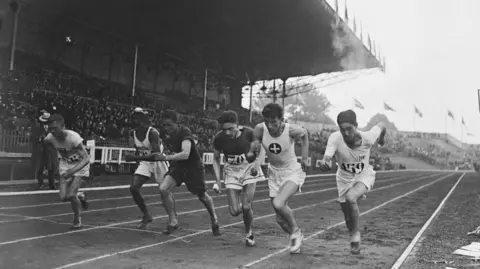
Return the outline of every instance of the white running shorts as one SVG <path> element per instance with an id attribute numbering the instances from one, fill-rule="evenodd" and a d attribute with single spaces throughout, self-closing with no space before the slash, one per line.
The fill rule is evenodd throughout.
<path id="1" fill-rule="evenodd" d="M 291 181 L 298 185 L 299 191 L 300 192 L 306 178 L 306 174 L 303 170 L 300 163 L 296 162 L 288 167 L 282 168 L 277 168 L 273 166 L 269 165 L 268 169 L 269 185 L 269 194 L 272 199 L 277 196 L 281 188 L 287 181 Z"/>

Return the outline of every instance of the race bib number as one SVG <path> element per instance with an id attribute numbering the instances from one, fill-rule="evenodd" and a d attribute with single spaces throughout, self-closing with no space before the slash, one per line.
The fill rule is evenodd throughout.
<path id="1" fill-rule="evenodd" d="M 148 151 L 143 151 L 139 150 L 138 153 L 139 156 L 146 156 L 150 154 L 150 152 Z"/>
<path id="2" fill-rule="evenodd" d="M 74 155 L 71 155 L 67 157 L 62 157 L 63 160 L 68 163 L 77 163 L 81 161 L 82 160 L 81 156 L 77 154 L 72 154 Z"/>
<path id="3" fill-rule="evenodd" d="M 240 155 L 226 155 L 225 158 L 225 162 L 232 165 L 236 165 L 244 163 L 246 160 L 246 158 L 244 154 Z"/>
<path id="4" fill-rule="evenodd" d="M 358 162 L 356 163 L 342 163 L 341 165 L 341 169 L 347 172 L 355 174 L 359 174 L 362 173 L 365 167 L 365 164 L 362 162 Z"/>

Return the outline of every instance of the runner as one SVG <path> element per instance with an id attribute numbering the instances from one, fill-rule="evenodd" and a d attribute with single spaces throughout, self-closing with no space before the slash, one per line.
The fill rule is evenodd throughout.
<path id="1" fill-rule="evenodd" d="M 163 154 L 163 145 L 158 131 L 154 128 L 150 126 L 148 113 L 141 108 L 137 107 L 133 112 L 132 117 L 132 123 L 133 129 L 130 134 L 129 141 L 129 145 L 136 148 L 136 155 L 126 155 L 126 161 L 138 161 L 139 163 L 130 186 L 130 191 L 133 199 L 143 214 L 142 220 L 137 228 L 142 229 L 146 229 L 153 220 L 152 216 L 148 209 L 143 196 L 140 190 L 145 182 L 153 178 L 159 187 L 168 169 L 166 162 L 151 162 L 152 156 L 156 155 Z"/>
<path id="2" fill-rule="evenodd" d="M 59 193 L 61 201 L 70 201 L 74 215 L 74 217 L 72 229 L 79 229 L 82 225 L 80 214 L 80 205 L 84 211 L 88 209 L 86 194 L 78 191 L 83 181 L 89 178 L 90 158 L 83 144 L 83 140 L 77 132 L 65 129 L 64 118 L 59 114 L 54 114 L 48 118 L 48 125 L 49 133 L 43 142 L 52 144 L 58 151 L 60 180 L 59 189 Z"/>
<path id="3" fill-rule="evenodd" d="M 265 122 L 255 125 L 252 147 L 247 155 L 247 161 L 252 162 L 258 157 L 261 144 L 265 150 L 269 161 L 269 193 L 273 207 L 277 216 L 277 222 L 284 231 L 290 235 L 290 253 L 299 253 L 303 238 L 303 234 L 294 217 L 293 212 L 288 205 L 288 201 L 295 193 L 300 192 L 306 177 L 305 169 L 307 164 L 309 143 L 307 131 L 300 126 L 284 122 L 284 110 L 280 105 L 272 103 L 265 106 L 262 113 Z M 295 153 L 295 142 L 298 138 L 302 143 L 302 154 L 301 163 L 298 163 Z"/>
<path id="4" fill-rule="evenodd" d="M 213 200 L 206 192 L 205 169 L 197 147 L 192 136 L 190 129 L 178 123 L 178 116 L 176 112 L 171 110 L 165 110 L 162 115 L 162 128 L 165 129 L 169 137 L 165 143 L 174 154 L 165 156 L 155 155 L 154 160 L 161 161 L 170 161 L 170 166 L 168 172 L 160 186 L 160 190 L 162 195 L 163 204 L 170 218 L 169 223 L 164 231 L 165 234 L 169 234 L 178 229 L 178 217 L 175 208 L 175 200 L 171 192 L 174 187 L 179 187 L 183 182 L 191 193 L 197 196 L 199 200 L 203 203 L 209 213 L 212 225 L 212 231 L 215 237 L 221 235 L 218 223 L 218 219 L 215 212 Z"/>
<path id="5" fill-rule="evenodd" d="M 217 182 L 214 186 L 214 190 L 218 190 L 221 185 L 221 153 L 224 153 L 224 160 L 225 164 L 223 173 L 224 183 L 227 190 L 227 194 L 230 214 L 233 216 L 237 216 L 243 213 L 246 236 L 246 246 L 255 246 L 255 240 L 252 231 L 253 218 L 254 220 L 252 205 L 257 182 L 265 180 L 260 164 L 262 156 L 258 157 L 256 162 L 250 164 L 246 160 L 245 154 L 249 152 L 253 138 L 253 130 L 248 127 L 239 127 L 237 113 L 233 111 L 224 111 L 217 120 L 222 130 L 216 134 L 213 141 L 214 149 L 214 158 L 213 167 Z"/>
<path id="6" fill-rule="evenodd" d="M 357 130 L 357 120 L 355 112 L 351 110 L 347 110 L 339 113 L 337 121 L 340 130 L 331 134 L 328 140 L 323 160 L 320 163 L 320 169 L 324 171 L 329 171 L 332 166 L 332 158 L 334 155 L 339 166 L 336 173 L 336 179 L 340 205 L 345 217 L 346 225 L 350 234 L 350 238 L 351 254 L 360 254 L 360 244 L 361 238 L 359 226 L 359 217 L 360 213 L 357 200 L 371 190 L 375 181 L 375 172 L 369 163 L 371 147 L 377 142 L 383 147 L 386 128 L 381 124 L 373 127 L 370 131 L 364 132 Z"/>

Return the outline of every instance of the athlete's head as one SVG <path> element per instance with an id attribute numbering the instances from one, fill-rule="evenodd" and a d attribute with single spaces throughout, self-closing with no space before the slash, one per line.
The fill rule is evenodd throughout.
<path id="1" fill-rule="evenodd" d="M 262 112 L 262 114 L 263 118 L 268 130 L 270 133 L 274 133 L 278 131 L 281 127 L 284 119 L 284 112 L 283 108 L 279 105 L 275 103 L 270 103 L 265 106 Z"/>
<path id="2" fill-rule="evenodd" d="M 55 137 L 59 139 L 64 139 L 65 135 L 64 131 L 65 127 L 64 117 L 59 114 L 53 114 L 55 115 L 51 115 L 48 119 L 48 131 Z"/>
<path id="3" fill-rule="evenodd" d="M 230 111 L 225 111 L 221 114 L 217 120 L 223 133 L 228 136 L 232 137 L 236 137 L 237 134 L 239 130 L 238 123 L 238 117 L 236 112 L 234 111 L 228 110 Z"/>
<path id="4" fill-rule="evenodd" d="M 337 117 L 337 123 L 339 127 L 341 133 L 345 142 L 349 143 L 353 143 L 355 140 L 356 130 L 358 125 L 357 122 L 356 114 L 354 111 L 350 110 L 346 110 L 339 113 Z"/>
<path id="5" fill-rule="evenodd" d="M 161 127 L 169 134 L 173 134 L 177 131 L 178 127 L 178 123 L 177 122 L 178 120 L 178 116 L 176 112 L 172 110 L 166 110 L 162 113 L 161 120 Z"/>
<path id="6" fill-rule="evenodd" d="M 135 127 L 147 125 L 149 124 L 149 121 L 148 112 L 139 107 L 136 107 L 132 113 L 131 118 L 132 126 Z"/>

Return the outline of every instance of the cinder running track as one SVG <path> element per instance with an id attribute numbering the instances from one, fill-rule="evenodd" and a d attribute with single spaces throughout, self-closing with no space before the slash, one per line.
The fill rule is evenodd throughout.
<path id="1" fill-rule="evenodd" d="M 83 213 L 83 230 L 70 230 L 72 216 L 69 203 L 59 203 L 57 193 L 43 194 L 0 196 L 0 268 L 113 268 L 163 268 L 167 269 L 186 268 L 212 269 L 243 268 L 386 268 L 393 263 L 423 224 L 423 218 L 428 218 L 462 173 L 404 171 L 400 172 L 379 172 L 373 191 L 368 194 L 368 198 L 359 202 L 363 213 L 361 226 L 364 233 L 363 253 L 356 257 L 349 254 L 347 233 L 342 220 L 342 214 L 335 200 L 337 196 L 334 176 L 310 176 L 300 192 L 289 203 L 306 235 L 301 254 L 291 255 L 284 249 L 289 240 L 277 225 L 268 195 L 268 188 L 265 182 L 258 184 L 254 204 L 255 218 L 254 230 L 257 246 L 252 248 L 245 247 L 242 216 L 234 218 L 229 215 L 225 195 L 210 193 L 214 200 L 223 235 L 219 237 L 212 236 L 208 214 L 201 203 L 182 186 L 174 191 L 181 228 L 169 236 L 160 233 L 168 222 L 157 189 L 152 187 L 143 190 L 155 220 L 148 231 L 135 229 L 141 214 L 130 196 L 129 189 L 99 190 L 89 192 L 90 210 Z M 396 238 L 395 233 L 403 231 L 403 237 Z"/>

